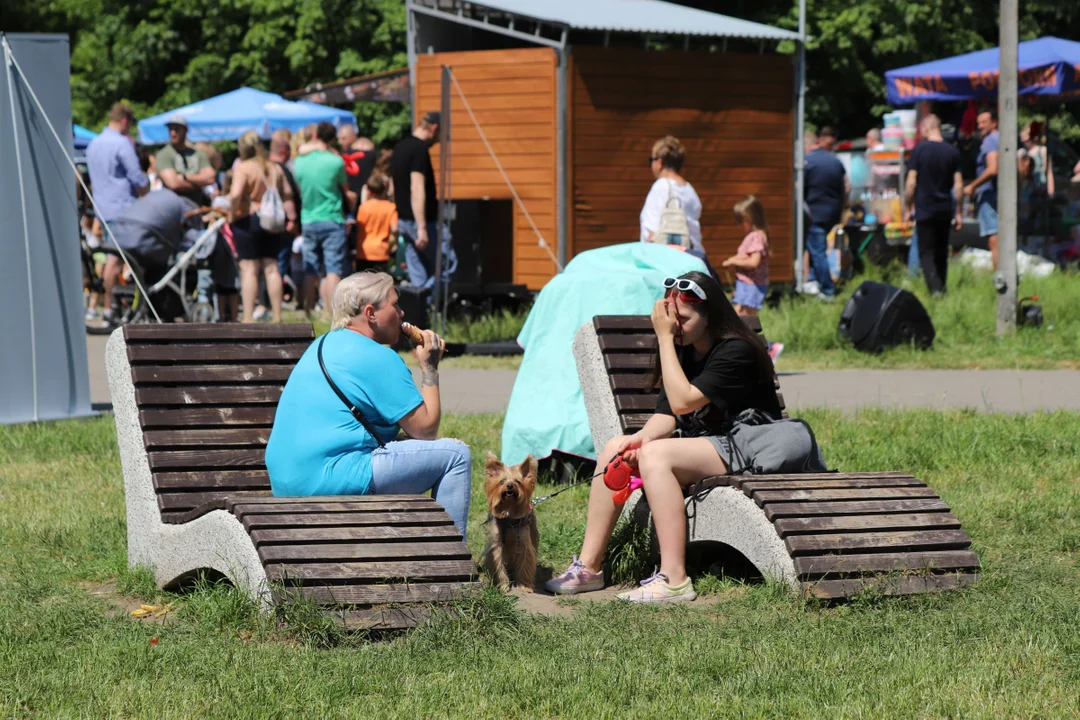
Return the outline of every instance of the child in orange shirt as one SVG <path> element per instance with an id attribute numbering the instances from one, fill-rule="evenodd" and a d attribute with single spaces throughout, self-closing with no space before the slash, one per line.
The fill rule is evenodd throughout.
<path id="1" fill-rule="evenodd" d="M 734 207 L 736 219 L 741 223 L 746 234 L 736 254 L 723 262 L 723 267 L 733 267 L 737 269 L 735 292 L 733 302 L 737 314 L 745 316 L 756 316 L 761 308 L 768 291 L 768 230 L 763 207 L 760 201 L 754 195 L 748 195 Z"/>
<path id="2" fill-rule="evenodd" d="M 372 269 L 384 270 L 396 251 L 398 227 L 398 216 L 395 203 L 386 199 L 388 181 L 385 175 L 373 173 L 366 183 L 369 199 L 358 208 L 356 216 L 357 229 L 356 272 Z"/>

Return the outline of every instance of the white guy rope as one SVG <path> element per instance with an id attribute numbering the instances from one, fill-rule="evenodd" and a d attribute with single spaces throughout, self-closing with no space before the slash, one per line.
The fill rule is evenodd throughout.
<path id="1" fill-rule="evenodd" d="M 89 189 L 86 185 L 73 159 L 68 153 L 65 145 L 51 122 L 40 101 L 18 63 L 9 45 L 5 36 L 0 35 L 0 41 L 3 45 L 8 62 L 18 71 L 24 85 L 29 92 L 46 124 L 50 130 L 92 205 L 97 216 L 101 217 L 99 209 Z M 161 319 L 137 273 L 131 272 L 136 285 L 143 295 L 143 300 L 147 303 L 157 322 L 162 323 Z M 102 219 L 102 225 L 112 241 L 113 245 L 124 262 L 131 266 L 125 253 L 117 241 L 108 223 Z M 18 145 L 16 140 L 16 149 L 18 158 Z M 20 189 L 22 183 L 20 174 Z"/>
<path id="2" fill-rule="evenodd" d="M 486 136 L 458 82 L 451 67 L 449 73 L 458 94 L 461 99 L 468 114 L 480 137 L 513 197 L 532 229 L 538 237 L 538 243 L 540 247 L 544 248 L 560 273 L 563 267 L 538 228 L 509 178 Z"/>
<path id="3" fill-rule="evenodd" d="M 19 186 L 26 261 L 26 274 L 29 296 L 29 316 L 33 398 L 33 421 L 39 421 L 39 393 L 37 371 L 37 352 L 33 289 L 29 227 L 22 167 L 14 91 L 13 56 L 5 36 L 3 42 L 8 80 L 9 98 L 11 109 L 13 142 L 15 149 L 17 175 Z"/>

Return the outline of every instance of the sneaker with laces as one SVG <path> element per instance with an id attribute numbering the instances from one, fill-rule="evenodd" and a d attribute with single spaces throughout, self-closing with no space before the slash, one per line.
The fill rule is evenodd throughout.
<path id="1" fill-rule="evenodd" d="M 586 568 L 575 554 L 571 564 L 564 573 L 548 581 L 545 585 L 546 589 L 554 594 L 569 595 L 599 590 L 603 589 L 604 585 L 603 574 L 594 572 Z"/>
<path id="2" fill-rule="evenodd" d="M 667 575 L 660 571 L 643 581 L 638 589 L 616 595 L 618 599 L 634 603 L 647 604 L 673 604 L 693 601 L 697 597 L 689 577 L 683 583 L 677 586 L 671 586 Z"/>

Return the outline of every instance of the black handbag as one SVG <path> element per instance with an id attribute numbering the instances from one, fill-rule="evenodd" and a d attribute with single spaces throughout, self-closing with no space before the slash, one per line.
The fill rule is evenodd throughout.
<path id="1" fill-rule="evenodd" d="M 385 444 L 373 427 L 367 420 L 359 408 L 352 403 L 334 382 L 330 376 L 323 360 L 322 347 L 327 335 L 324 335 L 319 341 L 317 352 L 318 361 L 323 374 L 330 387 L 339 398 L 346 406 L 354 417 L 376 441 L 380 448 L 384 448 Z"/>

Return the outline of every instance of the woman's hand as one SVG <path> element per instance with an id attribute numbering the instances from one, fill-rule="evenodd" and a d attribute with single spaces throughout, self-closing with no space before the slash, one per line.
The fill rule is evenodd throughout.
<path id="1" fill-rule="evenodd" d="M 675 308 L 665 299 L 660 299 L 654 305 L 651 316 L 652 324 L 659 340 L 663 340 L 673 338 L 678 326 L 676 312 Z"/>
<path id="2" fill-rule="evenodd" d="M 640 431 L 633 435 L 624 437 L 620 443 L 616 446 L 616 457 L 621 456 L 625 462 L 635 468 L 637 465 L 640 448 L 649 441 Z M 615 458 L 607 458 L 608 462 Z"/>
<path id="3" fill-rule="evenodd" d="M 722 262 L 722 267 L 728 267 L 734 264 L 735 260 L 736 260 L 737 256 L 731 256 Z"/>
<path id="4" fill-rule="evenodd" d="M 422 330 L 421 332 L 424 338 L 423 344 L 415 347 L 414 353 L 422 370 L 437 370 L 440 361 L 445 351 L 445 341 L 430 330 Z"/>

